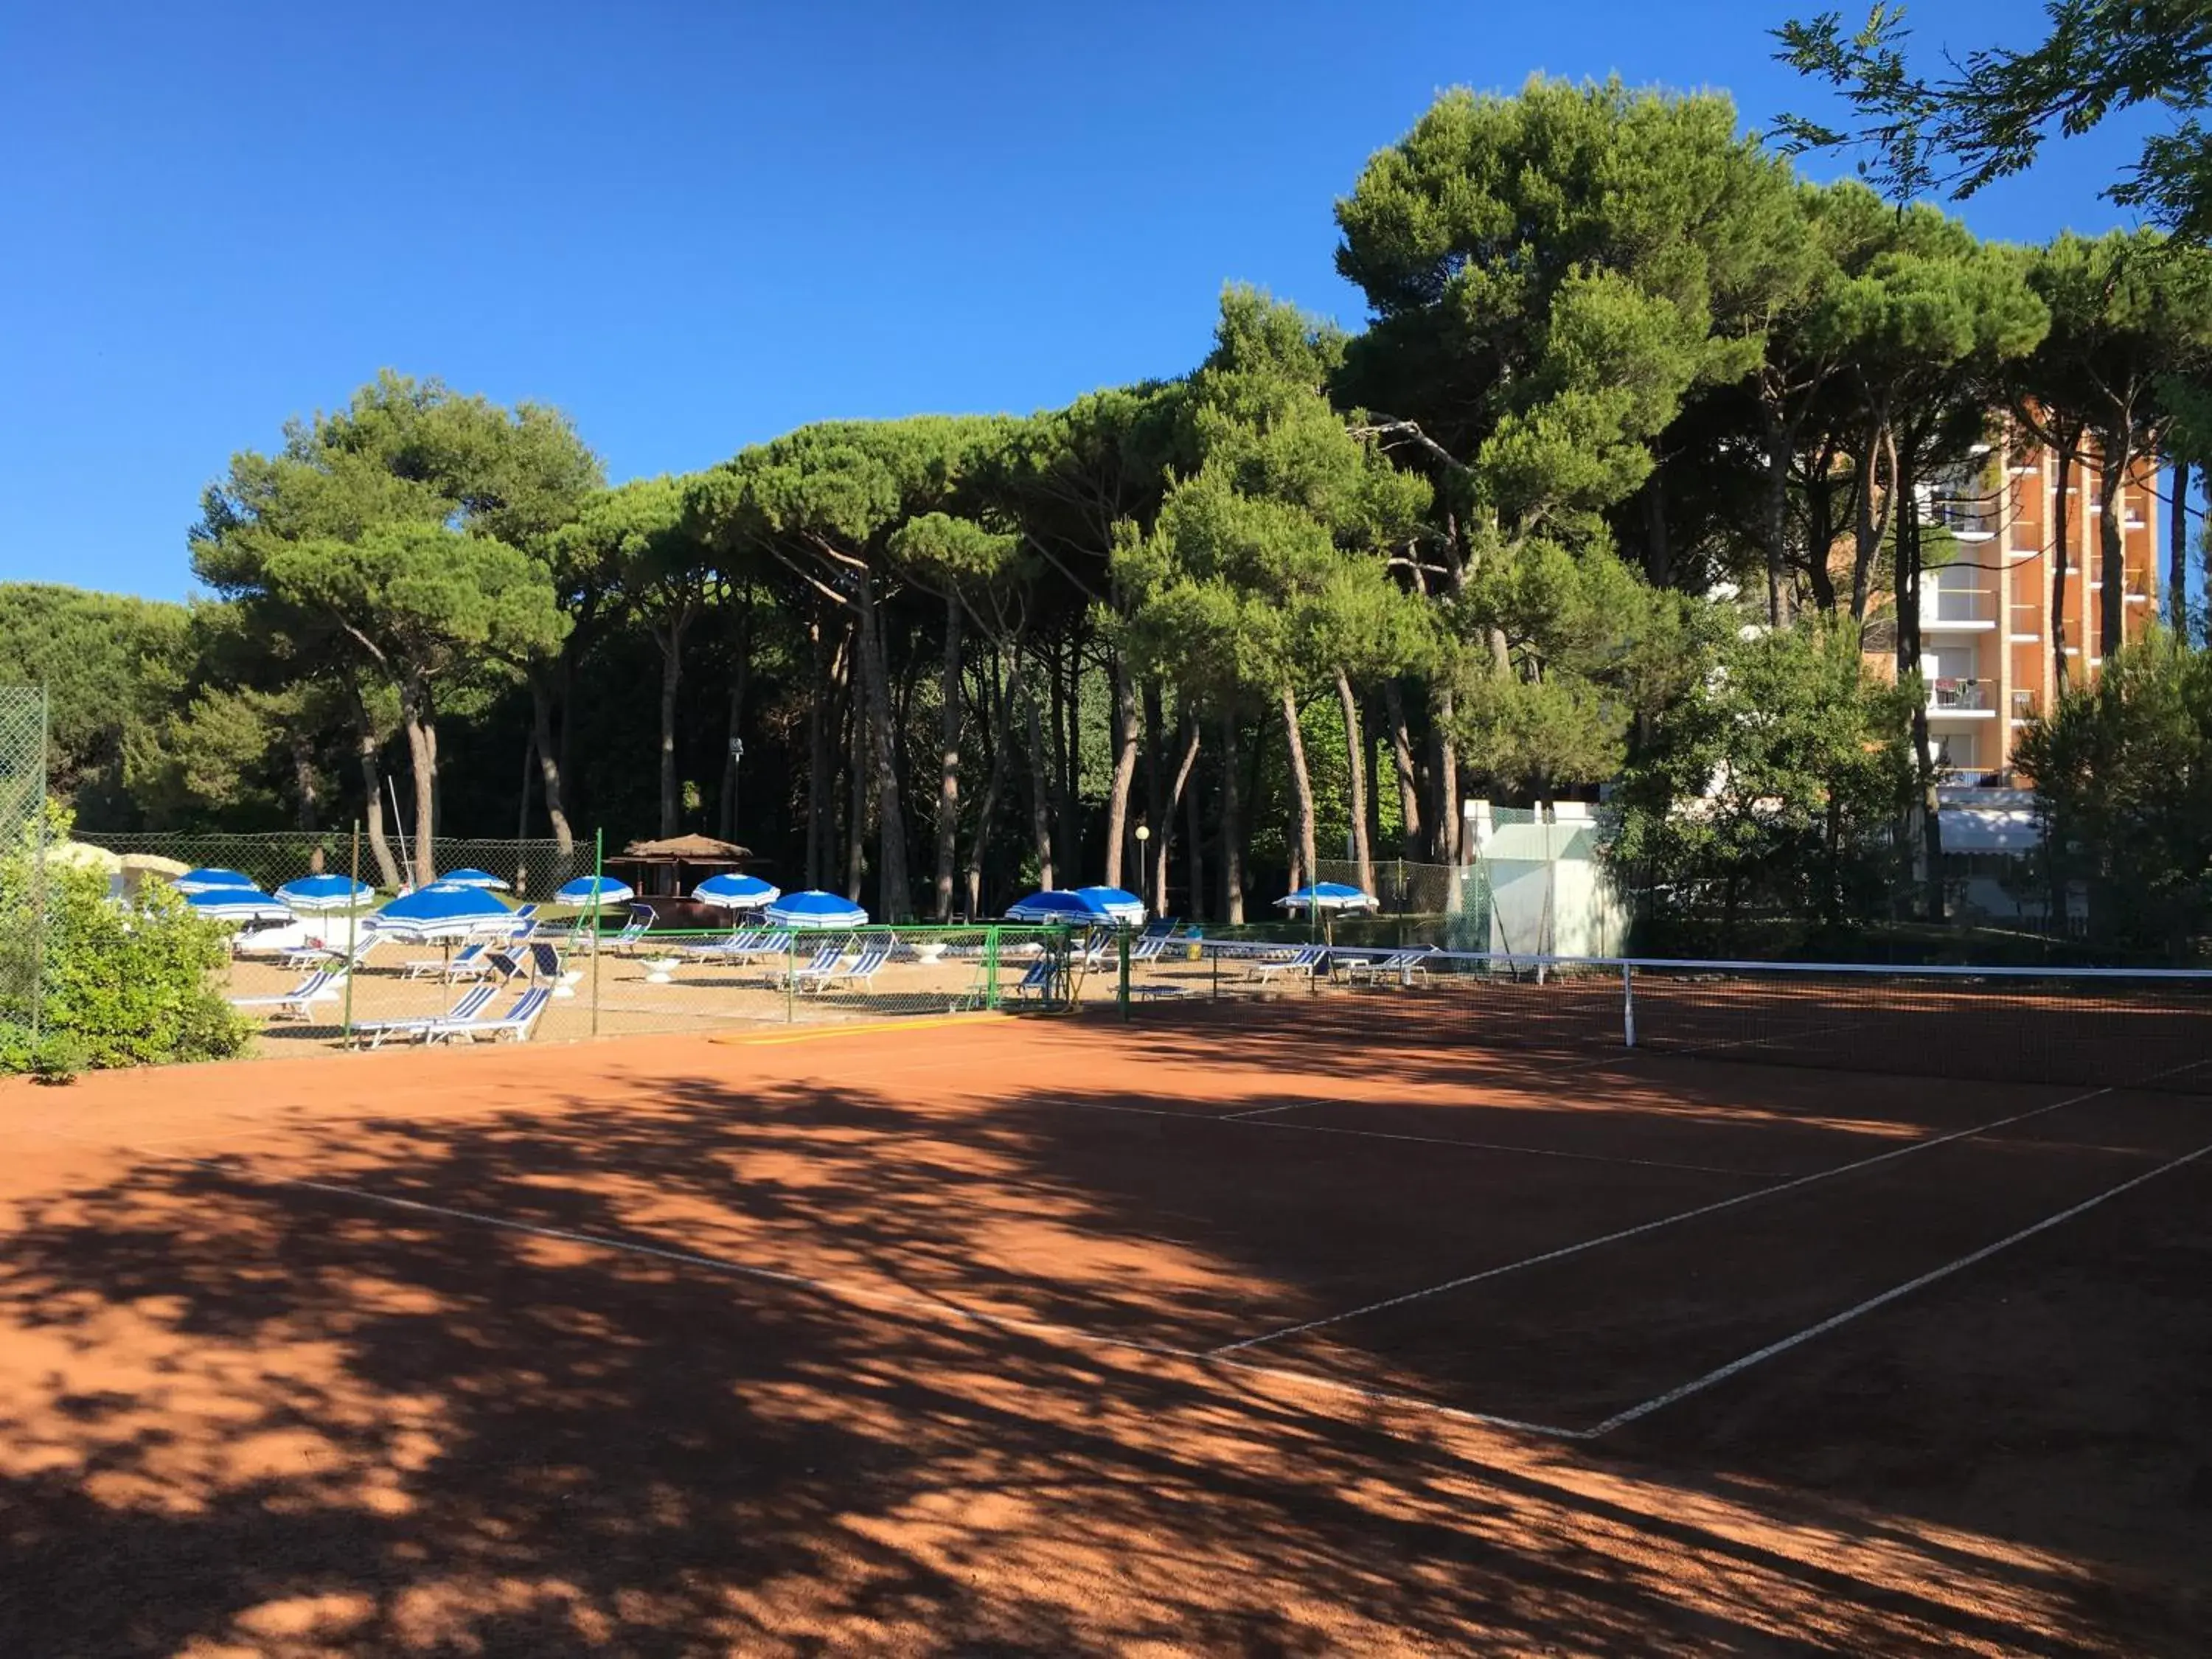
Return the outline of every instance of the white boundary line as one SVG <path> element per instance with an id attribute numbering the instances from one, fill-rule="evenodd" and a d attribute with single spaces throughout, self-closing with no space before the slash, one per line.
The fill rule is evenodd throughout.
<path id="1" fill-rule="evenodd" d="M 1604 1164 L 1766 1180 L 1774 1172 L 1636 1158 L 1514 1145 L 1299 1122 L 1256 1121 L 1255 1113 L 1223 1114 L 1128 1106 L 1049 1096 L 1032 1105 L 1243 1127 L 1448 1147 Z M 1332 1099 L 1304 1101 L 1264 1110 L 1280 1111 L 1324 1105 L 1356 1107 L 1394 1103 Z"/>
<path id="2" fill-rule="evenodd" d="M 1223 1370 L 1484 1427 L 1510 1430 L 1559 1440 L 1586 1439 L 1589 1431 L 1483 1413 L 1408 1395 L 1285 1368 L 1212 1358 L 1204 1352 L 1099 1333 L 1078 1327 L 972 1309 L 948 1298 L 919 1297 L 825 1280 L 697 1252 L 514 1219 L 310 1179 L 267 1175 L 236 1165 L 193 1158 L 173 1160 L 228 1179 L 267 1188 L 300 1189 L 455 1222 L 645 1258 L 795 1290 L 830 1300 L 900 1313 L 934 1324 L 980 1327 L 1080 1346 L 1120 1350 L 1188 1364 L 1207 1371 Z"/>
<path id="3" fill-rule="evenodd" d="M 1990 1122 L 1916 1141 L 1867 1158 L 1737 1194 L 1587 1240 L 1468 1273 L 1446 1281 L 1208 1350 L 1211 1358 L 1242 1352 L 1544 1264 L 1571 1257 L 1601 1246 L 1649 1234 L 1679 1224 L 1976 1136 L 2122 1091 L 2119 1085 L 2108 1085 Z"/>
<path id="4" fill-rule="evenodd" d="M 1330 1104 L 1329 1101 L 1318 1099 L 1295 1102 L 1220 1115 L 1219 1119 L 1224 1121 L 1258 1117 L 1273 1114 L 1300 1109 L 1312 1106 Z"/>
<path id="5" fill-rule="evenodd" d="M 1697 1394 L 1900 1298 L 1978 1264 L 2006 1249 L 2066 1222 L 2160 1176 L 2212 1155 L 2212 1143 L 2208 1143 L 1948 1263 L 1867 1299 L 1830 1317 L 1613 1416 L 1584 1431 L 1582 1437 L 1596 1438 Z"/>

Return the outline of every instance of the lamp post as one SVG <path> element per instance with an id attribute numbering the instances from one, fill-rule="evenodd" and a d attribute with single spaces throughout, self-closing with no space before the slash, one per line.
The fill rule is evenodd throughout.
<path id="1" fill-rule="evenodd" d="M 1138 859 L 1140 872 L 1140 881 L 1146 889 L 1150 890 L 1154 886 L 1152 867 L 1149 861 L 1147 845 L 1152 834 L 1147 824 L 1140 823 L 1134 829 L 1133 835 L 1138 846 Z M 1164 895 L 1152 893 L 1150 898 L 1164 906 Z"/>

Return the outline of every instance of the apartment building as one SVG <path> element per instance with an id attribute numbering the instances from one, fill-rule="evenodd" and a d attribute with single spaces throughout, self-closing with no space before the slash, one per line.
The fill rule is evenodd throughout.
<path id="1" fill-rule="evenodd" d="M 1938 762 L 1956 785 L 2000 786 L 2009 783 L 2014 741 L 2030 719 L 2051 705 L 2058 688 L 2052 623 L 2058 512 L 2057 457 L 2039 443 L 1990 446 L 1966 465 L 1925 487 L 1919 504 L 1923 521 L 1949 532 L 1948 561 L 1923 574 L 1921 668 L 1928 693 L 1930 733 Z M 2094 465 L 2068 469 L 2063 631 L 2068 682 L 2078 685 L 2098 672 L 2105 608 L 2113 603 L 2124 607 L 2124 638 L 2138 638 L 2157 617 L 2158 471 L 2145 461 L 2121 483 L 2125 580 L 2120 593 L 2105 591 L 2100 539 L 2101 477 Z"/>

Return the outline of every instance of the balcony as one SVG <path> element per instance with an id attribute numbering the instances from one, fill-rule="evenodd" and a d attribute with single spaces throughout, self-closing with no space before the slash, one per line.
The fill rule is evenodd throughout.
<path id="1" fill-rule="evenodd" d="M 1961 543 L 1978 543 L 1992 539 L 2002 527 L 2002 515 L 1995 503 L 1984 497 L 1933 495 L 1923 503 L 1924 523 L 1948 532 Z"/>
<path id="2" fill-rule="evenodd" d="M 1937 585 L 1929 591 L 1922 620 L 1923 632 L 1973 632 L 1993 631 L 1996 626 L 1995 594 L 1988 589 Z"/>
<path id="3" fill-rule="evenodd" d="M 1993 706 L 1996 689 L 1995 682 L 1983 679 L 1942 678 L 1929 682 L 1929 712 L 1932 716 L 1973 719 L 1994 719 L 1995 711 Z"/>

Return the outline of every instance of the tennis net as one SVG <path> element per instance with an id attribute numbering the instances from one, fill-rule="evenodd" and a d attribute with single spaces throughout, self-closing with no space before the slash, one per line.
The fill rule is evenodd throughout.
<path id="1" fill-rule="evenodd" d="M 1413 958 L 1402 953 L 1365 973 L 1353 968 L 1359 953 L 1340 952 L 1310 981 L 1315 998 L 1344 997 L 1355 1025 L 1376 1032 L 1401 1018 L 1440 1037 L 1478 1045 L 1595 1052 L 1620 1048 L 1829 1070 L 2212 1094 L 2212 971 L 1867 966 L 1615 958 L 1542 958 L 1436 951 Z"/>

